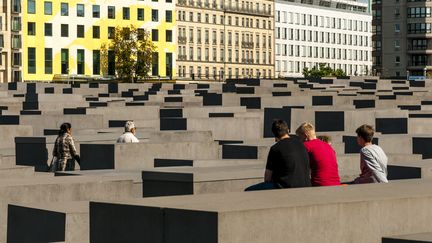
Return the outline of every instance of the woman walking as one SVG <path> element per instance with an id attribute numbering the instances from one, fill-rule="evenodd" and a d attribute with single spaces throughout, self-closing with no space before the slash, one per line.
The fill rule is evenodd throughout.
<path id="1" fill-rule="evenodd" d="M 74 141 L 71 135 L 72 133 L 72 128 L 70 123 L 63 123 L 60 127 L 59 134 L 55 142 L 53 153 L 53 160 L 50 169 L 51 172 L 59 171 L 63 171 L 67 170 L 68 160 L 70 164 L 74 163 L 73 158 L 80 164 L 80 158 L 76 151 L 75 144 L 74 146 Z"/>

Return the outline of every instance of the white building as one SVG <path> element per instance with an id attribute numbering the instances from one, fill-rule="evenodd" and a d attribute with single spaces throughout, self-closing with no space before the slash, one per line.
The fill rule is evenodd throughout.
<path id="1" fill-rule="evenodd" d="M 366 75 L 372 72 L 372 40 L 372 17 L 368 10 L 368 4 L 358 2 L 354 0 L 276 0 L 275 5 L 275 53 L 276 57 L 275 70 L 276 77 L 300 77 L 304 68 L 311 68 L 320 64 L 324 63 L 334 69 L 342 69 L 348 75 Z"/>

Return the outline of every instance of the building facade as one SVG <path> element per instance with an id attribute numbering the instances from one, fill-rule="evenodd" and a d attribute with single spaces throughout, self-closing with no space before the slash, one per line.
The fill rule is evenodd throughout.
<path id="1" fill-rule="evenodd" d="M 187 79 L 222 80 L 226 78 L 265 77 L 265 78 L 274 77 L 274 1 L 265 0 L 178 0 L 176 8 L 177 14 L 178 52 L 177 61 L 178 77 Z"/>
<path id="2" fill-rule="evenodd" d="M 403 78 L 407 76 L 431 76 L 432 72 L 432 23 L 429 22 L 432 18 L 432 1 L 408 0 L 390 1 L 374 0 L 372 8 L 374 18 L 373 27 L 374 33 L 373 38 L 374 50 L 373 54 L 374 62 L 374 68 L 379 76 L 386 77 L 396 77 Z"/>
<path id="3" fill-rule="evenodd" d="M 368 4 L 355 1 L 337 0 L 277 0 L 275 4 L 276 10 L 275 20 L 276 24 L 275 30 L 276 42 L 275 52 L 276 56 L 275 71 L 278 77 L 300 77 L 304 68 L 310 68 L 317 67 L 322 63 L 327 65 L 334 69 L 341 69 L 348 75 L 369 75 L 372 71 L 372 17 L 368 10 Z"/>
<path id="4" fill-rule="evenodd" d="M 0 82 L 22 81 L 22 48 L 21 13 L 21 2 L 18 0 L 13 0 L 9 1 L 2 1 L 0 4 L 0 75 Z"/>
<path id="5" fill-rule="evenodd" d="M 116 27 L 127 27 L 131 25 L 149 32 L 153 41 L 157 48 L 153 56 L 151 76 L 175 76 L 176 31 L 175 26 L 175 4 L 170 0 L 147 0 L 141 1 L 137 0 L 131 1 L 100 0 L 90 1 L 76 0 L 72 1 L 56 0 L 37 1 L 33 0 L 22 0 L 22 32 L 24 37 L 22 40 L 23 72 L 23 81 L 50 81 L 59 77 L 69 77 L 74 75 L 97 76 L 102 76 L 100 47 L 104 43 L 108 43 L 112 37 Z M 108 55 L 108 75 L 114 75 L 114 54 L 109 50 Z"/>

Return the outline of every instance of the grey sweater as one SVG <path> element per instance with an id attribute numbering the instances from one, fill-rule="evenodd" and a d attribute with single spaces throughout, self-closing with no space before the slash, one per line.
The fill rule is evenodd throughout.
<path id="1" fill-rule="evenodd" d="M 388 159 L 385 153 L 382 148 L 376 145 L 369 145 L 364 147 L 360 151 L 360 165 L 361 173 L 359 177 L 354 180 L 354 184 L 367 183 L 388 183 L 387 176 L 387 165 Z"/>

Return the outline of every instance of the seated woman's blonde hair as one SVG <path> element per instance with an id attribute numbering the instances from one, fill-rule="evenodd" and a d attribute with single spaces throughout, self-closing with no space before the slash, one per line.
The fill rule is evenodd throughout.
<path id="1" fill-rule="evenodd" d="M 315 130 L 314 126 L 310 123 L 308 122 L 304 122 L 297 128 L 296 133 L 297 136 L 301 137 L 303 136 L 308 138 L 316 136 L 315 135 Z"/>

